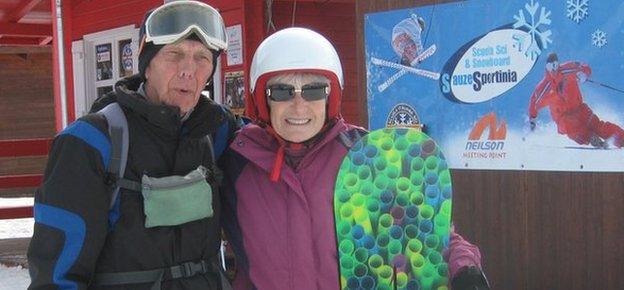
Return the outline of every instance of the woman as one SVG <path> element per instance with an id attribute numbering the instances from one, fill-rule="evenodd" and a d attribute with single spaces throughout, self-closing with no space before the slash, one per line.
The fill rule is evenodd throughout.
<path id="1" fill-rule="evenodd" d="M 246 109 L 253 122 L 242 129 L 230 146 L 224 157 L 225 178 L 223 196 L 225 227 L 237 256 L 238 271 L 233 285 L 235 289 L 340 289 L 333 208 L 333 190 L 339 166 L 348 150 L 344 140 L 354 141 L 365 133 L 364 129 L 345 123 L 340 114 L 340 99 L 344 85 L 341 64 L 334 47 L 320 34 L 304 28 L 289 28 L 271 35 L 258 48 L 252 61 L 250 86 L 254 96 L 248 101 Z M 451 258 L 462 262 L 449 264 L 452 277 L 461 268 L 480 265 L 479 250 L 453 233 L 451 240 Z"/>

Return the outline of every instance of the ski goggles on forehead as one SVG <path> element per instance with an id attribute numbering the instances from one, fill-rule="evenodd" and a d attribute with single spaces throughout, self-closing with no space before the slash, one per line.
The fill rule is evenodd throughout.
<path id="1" fill-rule="evenodd" d="M 159 7 L 152 12 L 146 20 L 145 27 L 145 42 L 151 42 L 157 45 L 163 45 L 170 44 L 185 38 L 194 33 L 197 35 L 204 45 L 211 49 L 218 50 L 223 50 L 227 49 L 227 39 L 223 21 L 217 10 L 206 4 L 193 1 L 182 1 L 178 2 L 171 2 Z"/>
<path id="2" fill-rule="evenodd" d="M 300 89 L 296 89 L 293 85 L 285 84 L 275 84 L 267 86 L 266 94 L 272 101 L 279 102 L 283 102 L 288 101 L 293 99 L 296 93 L 300 93 L 303 99 L 307 101 L 316 101 L 326 99 L 329 95 L 329 85 L 325 83 L 314 83 L 303 85 Z"/>

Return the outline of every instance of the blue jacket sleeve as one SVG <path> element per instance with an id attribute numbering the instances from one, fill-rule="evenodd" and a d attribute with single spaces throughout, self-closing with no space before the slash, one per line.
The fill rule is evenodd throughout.
<path id="1" fill-rule="evenodd" d="M 34 216 L 35 220 L 34 234 L 28 249 L 29 269 L 32 281 L 29 289 L 86 289 L 95 270 L 96 262 L 105 240 L 108 229 L 108 211 L 112 186 L 105 184 L 105 174 L 111 149 L 110 141 L 105 133 L 87 121 L 78 120 L 67 128 L 56 137 L 50 153 L 42 184 L 35 194 Z"/>

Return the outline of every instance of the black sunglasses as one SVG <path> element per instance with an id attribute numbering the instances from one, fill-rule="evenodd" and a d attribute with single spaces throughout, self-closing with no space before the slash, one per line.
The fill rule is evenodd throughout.
<path id="1" fill-rule="evenodd" d="M 266 90 L 266 94 L 272 101 L 279 102 L 283 102 L 288 101 L 294 98 L 296 92 L 300 92 L 303 99 L 307 101 L 313 101 L 322 100 L 327 98 L 329 94 L 329 85 L 324 83 L 312 83 L 301 86 L 301 89 L 295 89 L 294 85 L 284 84 L 277 84 L 269 85 Z"/>

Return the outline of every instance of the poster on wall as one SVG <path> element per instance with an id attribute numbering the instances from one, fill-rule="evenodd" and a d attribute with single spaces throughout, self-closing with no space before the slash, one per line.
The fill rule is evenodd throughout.
<path id="1" fill-rule="evenodd" d="M 365 15 L 365 58 L 367 69 L 367 92 L 370 129 L 375 129 L 417 116 L 428 134 L 438 141 L 445 153 L 451 168 L 513 170 L 592 171 L 624 171 L 624 46 L 624 3 L 619 0 L 590 1 L 584 0 L 517 0 L 503 1 L 470 0 L 369 14 Z M 391 120 L 393 115 L 403 119 Z"/>
<path id="2" fill-rule="evenodd" d="M 107 44 L 103 44 L 95 46 L 96 54 L 96 81 L 108 80 L 112 78 L 112 66 L 111 49 L 112 45 L 109 43 L 105 43 Z"/>
<path id="3" fill-rule="evenodd" d="M 228 47 L 226 60 L 227 62 L 227 66 L 239 65 L 243 64 L 243 55 L 242 48 L 243 50 L 242 39 L 242 27 L 239 23 L 238 25 L 230 26 L 226 27 L 226 31 L 228 39 Z"/>
<path id="4" fill-rule="evenodd" d="M 133 75 L 133 62 L 132 39 L 126 39 L 118 42 L 119 54 L 118 52 L 119 60 L 119 77 L 121 78 L 128 77 Z"/>
<path id="5" fill-rule="evenodd" d="M 226 72 L 224 75 L 224 102 L 235 114 L 242 115 L 244 112 L 245 103 L 244 94 L 245 90 L 244 83 L 244 76 L 243 71 L 235 71 L 233 72 Z"/>

